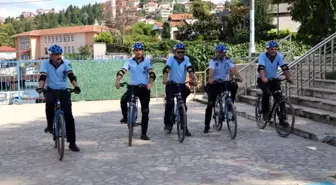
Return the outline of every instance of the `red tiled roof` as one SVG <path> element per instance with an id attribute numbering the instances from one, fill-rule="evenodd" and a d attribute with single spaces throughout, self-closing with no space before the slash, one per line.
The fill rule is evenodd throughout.
<path id="1" fill-rule="evenodd" d="M 107 27 L 105 26 L 85 25 L 87 26 L 81 26 L 67 27 L 63 27 L 48 29 L 38 30 L 34 30 L 29 32 L 25 32 L 18 34 L 12 36 L 12 37 L 29 36 L 35 36 L 52 35 L 61 34 L 78 33 L 95 32 L 99 33 L 98 32 L 110 31 L 111 30 Z"/>
<path id="2" fill-rule="evenodd" d="M 9 46 L 0 46 L 0 52 L 15 52 L 16 50 L 16 48 L 13 48 Z"/>
<path id="3" fill-rule="evenodd" d="M 193 15 L 191 14 L 172 14 L 171 16 L 170 14 L 170 19 L 173 21 L 179 21 L 187 19 L 192 19 L 193 17 Z"/>

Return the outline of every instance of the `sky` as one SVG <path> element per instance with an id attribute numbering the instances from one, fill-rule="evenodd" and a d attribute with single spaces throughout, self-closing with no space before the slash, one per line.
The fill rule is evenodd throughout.
<path id="1" fill-rule="evenodd" d="M 37 8 L 38 9 L 42 8 L 43 9 L 50 9 L 54 8 L 56 10 L 60 10 L 67 7 L 71 4 L 73 5 L 80 6 L 91 3 L 99 2 L 103 2 L 106 0 L 50 0 L 43 2 L 35 2 L 39 0 L 0 0 L 0 17 L 7 17 L 9 16 L 14 17 L 18 16 L 23 12 L 25 11 L 30 12 L 35 12 Z M 223 2 L 226 0 L 211 0 L 212 2 L 217 3 Z M 16 2 L 28 2 L 26 3 L 14 3 Z M 12 3 L 10 4 L 4 4 L 6 3 Z"/>

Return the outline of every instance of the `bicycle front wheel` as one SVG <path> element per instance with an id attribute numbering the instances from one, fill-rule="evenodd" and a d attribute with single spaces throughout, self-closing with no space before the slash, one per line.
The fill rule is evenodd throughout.
<path id="1" fill-rule="evenodd" d="M 258 96 L 255 107 L 255 116 L 257 125 L 260 129 L 264 129 L 266 127 L 267 123 L 267 122 L 263 120 L 262 115 L 262 107 L 261 96 Z"/>
<path id="2" fill-rule="evenodd" d="M 62 160 L 64 155 L 65 136 L 65 125 L 64 118 L 62 113 L 58 113 L 57 116 L 57 120 L 58 120 L 57 124 L 58 134 L 56 137 L 56 143 L 59 155 L 59 160 Z"/>
<path id="3" fill-rule="evenodd" d="M 273 114 L 272 116 L 274 119 L 274 125 L 279 136 L 282 137 L 287 137 L 293 130 L 295 122 L 295 113 L 293 108 L 291 104 L 286 100 L 281 100 L 280 103 L 276 103 L 275 108 L 272 114 Z M 280 106 L 283 102 L 285 104 L 285 108 L 284 112 L 280 112 Z M 283 118 L 278 121 L 277 120 L 277 113 L 279 118 L 280 116 L 281 113 L 283 117 Z M 292 118 L 287 118 L 290 116 Z"/>
<path id="4" fill-rule="evenodd" d="M 186 134 L 187 122 L 186 108 L 185 108 L 184 104 L 181 104 L 178 106 L 179 120 L 177 120 L 177 130 L 178 138 L 179 142 L 183 143 Z"/>
<path id="5" fill-rule="evenodd" d="M 219 131 L 222 129 L 223 124 L 224 112 L 223 114 L 224 107 L 223 109 L 223 104 L 218 101 L 216 101 L 216 103 L 214 107 L 213 108 L 214 115 L 213 116 L 214 122 L 215 120 L 214 128 Z"/>
<path id="6" fill-rule="evenodd" d="M 133 131 L 134 127 L 135 114 L 135 110 L 134 106 L 130 106 L 129 111 L 128 130 L 129 128 L 129 140 L 128 145 L 131 146 L 132 146 Z"/>
<path id="7" fill-rule="evenodd" d="M 232 102 L 230 100 L 227 104 L 226 109 L 226 117 L 227 125 L 231 138 L 231 139 L 235 139 L 237 132 L 237 117 L 235 108 Z M 231 110 L 230 111 L 228 110 L 229 106 Z"/>

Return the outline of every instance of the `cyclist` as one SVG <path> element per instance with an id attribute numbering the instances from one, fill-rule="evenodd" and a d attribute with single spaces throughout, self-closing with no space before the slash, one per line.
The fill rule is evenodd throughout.
<path id="1" fill-rule="evenodd" d="M 185 56 L 185 47 L 183 43 L 179 43 L 174 46 L 174 56 L 169 57 L 163 70 L 163 82 L 166 86 L 166 98 L 167 104 L 166 102 L 164 121 L 165 127 L 164 125 L 164 130 L 169 130 L 172 126 L 171 114 L 173 110 L 174 106 L 174 96 L 178 91 L 177 85 L 168 82 L 172 82 L 183 85 L 183 89 L 182 96 L 185 104 L 186 100 L 190 93 L 190 89 L 185 85 L 187 72 L 189 73 L 189 76 L 192 80 L 190 84 L 192 85 L 196 85 L 196 82 L 194 74 L 194 70 L 189 60 L 189 57 Z M 186 136 L 192 136 L 187 127 Z"/>
<path id="2" fill-rule="evenodd" d="M 116 88 L 119 89 L 120 87 L 120 81 L 124 74 L 129 70 L 131 74 L 131 80 L 130 85 L 134 85 L 137 86 L 134 93 L 139 99 L 141 104 L 142 118 L 141 123 L 142 131 L 141 140 L 148 140 L 150 139 L 147 135 L 149 116 L 150 89 L 154 80 L 156 79 L 156 76 L 152 69 L 151 63 L 150 59 L 144 57 L 143 54 L 144 46 L 141 42 L 136 42 L 133 46 L 133 50 L 135 57 L 128 60 L 126 62 L 122 68 L 117 74 L 116 84 Z M 121 123 L 127 123 L 127 103 L 131 98 L 132 89 L 129 86 L 127 90 L 123 95 L 120 102 L 121 106 L 122 114 L 123 118 L 121 119 Z"/>
<path id="3" fill-rule="evenodd" d="M 74 87 L 75 94 L 79 94 L 81 91 L 77 83 L 77 79 L 73 72 L 72 68 L 69 61 L 65 59 L 62 59 L 62 55 L 63 51 L 61 47 L 57 45 L 52 45 L 48 50 L 50 54 L 50 59 L 43 62 L 41 66 L 39 81 L 39 88 L 35 89 L 39 93 L 43 93 L 46 101 L 46 110 L 47 126 L 44 131 L 52 134 L 53 130 L 54 109 L 56 102 L 56 93 L 51 90 L 63 90 L 60 94 L 61 105 L 63 109 L 66 126 L 67 140 L 70 144 L 69 143 L 69 148 L 73 151 L 80 151 L 76 144 L 76 139 L 75 124 L 72 112 L 72 108 L 70 92 L 65 89 L 68 88 L 68 82 L 66 78 L 67 76 Z M 43 88 L 46 86 L 46 89 Z"/>
<path id="4" fill-rule="evenodd" d="M 220 44 L 216 46 L 216 56 L 212 59 L 210 60 L 209 67 L 209 79 L 208 83 L 205 88 L 208 95 L 208 102 L 207 107 L 205 113 L 205 124 L 204 133 L 209 133 L 210 127 L 211 118 L 212 114 L 212 110 L 215 104 L 216 99 L 219 93 L 223 90 L 225 90 L 223 84 L 219 83 L 214 83 L 214 81 L 220 80 L 229 82 L 230 72 L 232 72 L 237 78 L 238 76 L 239 81 L 243 81 L 238 72 L 238 71 L 237 67 L 233 64 L 232 60 L 228 57 L 226 55 L 227 48 L 224 44 Z M 237 89 L 235 89 L 239 86 L 232 83 L 229 83 L 228 86 L 231 90 L 237 91 Z M 232 96 L 232 101 L 234 101 L 234 100 L 234 96 Z M 229 107 L 230 111 L 231 107 Z"/>
<path id="5" fill-rule="evenodd" d="M 285 62 L 282 53 L 277 52 L 278 44 L 274 41 L 269 41 L 266 46 L 267 52 L 263 53 L 259 56 L 258 63 L 258 77 L 257 81 L 258 87 L 263 91 L 262 100 L 262 105 L 263 119 L 266 120 L 268 119 L 269 111 L 269 100 L 270 94 L 269 89 L 271 92 L 275 92 L 281 89 L 280 84 L 276 81 L 268 81 L 272 78 L 277 78 L 277 73 L 279 65 L 284 73 L 286 81 L 291 82 L 289 71 L 289 69 Z M 280 124 L 284 126 L 284 127 L 288 127 L 289 125 L 286 120 L 286 115 L 280 117 Z M 285 109 L 284 104 L 280 106 L 280 112 L 284 113 Z M 280 96 L 274 96 L 274 99 L 278 99 Z"/>

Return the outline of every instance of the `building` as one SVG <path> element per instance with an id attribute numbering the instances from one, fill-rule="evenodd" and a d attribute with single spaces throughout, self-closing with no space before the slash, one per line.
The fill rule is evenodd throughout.
<path id="1" fill-rule="evenodd" d="M 2 23 L 3 25 L 5 21 L 5 17 L 0 17 L 0 26 Z"/>
<path id="2" fill-rule="evenodd" d="M 158 7 L 159 11 L 159 14 L 162 18 L 163 21 L 168 20 L 169 17 L 172 12 L 173 8 L 169 5 L 171 4 L 162 4 Z"/>
<path id="3" fill-rule="evenodd" d="M 35 17 L 35 14 L 32 12 L 22 12 L 21 15 L 25 18 Z"/>
<path id="4" fill-rule="evenodd" d="M 300 26 L 300 23 L 298 22 L 293 21 L 289 10 L 290 5 L 286 3 L 282 3 L 280 4 L 279 5 L 279 29 L 287 29 L 291 32 L 297 32 Z M 273 7 L 272 16 L 273 14 L 273 23 L 276 27 L 278 18 L 277 13 L 277 6 L 276 3 Z"/>
<path id="5" fill-rule="evenodd" d="M 6 60 L 15 59 L 16 57 L 16 48 L 15 48 L 8 46 L 0 46 L 0 60 Z"/>
<path id="6" fill-rule="evenodd" d="M 168 19 L 168 21 L 169 21 L 173 24 L 178 25 L 182 24 L 183 26 L 185 23 L 189 24 L 193 24 L 196 20 L 194 19 L 192 14 L 189 14 L 186 13 L 182 14 L 171 14 Z"/>
<path id="7" fill-rule="evenodd" d="M 143 5 L 143 10 L 147 12 L 148 13 L 153 13 L 157 11 L 159 4 L 153 1 L 151 1 Z"/>
<path id="8" fill-rule="evenodd" d="M 103 32 L 110 31 L 110 29 L 104 26 L 88 25 L 86 26 L 62 27 L 50 29 L 39 30 L 35 30 L 28 32 L 21 33 L 11 36 L 15 38 L 16 46 L 16 55 L 17 59 L 36 59 L 41 58 L 48 57 L 48 53 L 47 51 L 48 47 L 54 44 L 57 44 L 63 47 L 64 54 L 78 53 L 78 48 L 82 46 L 87 45 L 93 50 L 93 43 L 94 38 L 98 33 Z"/>

